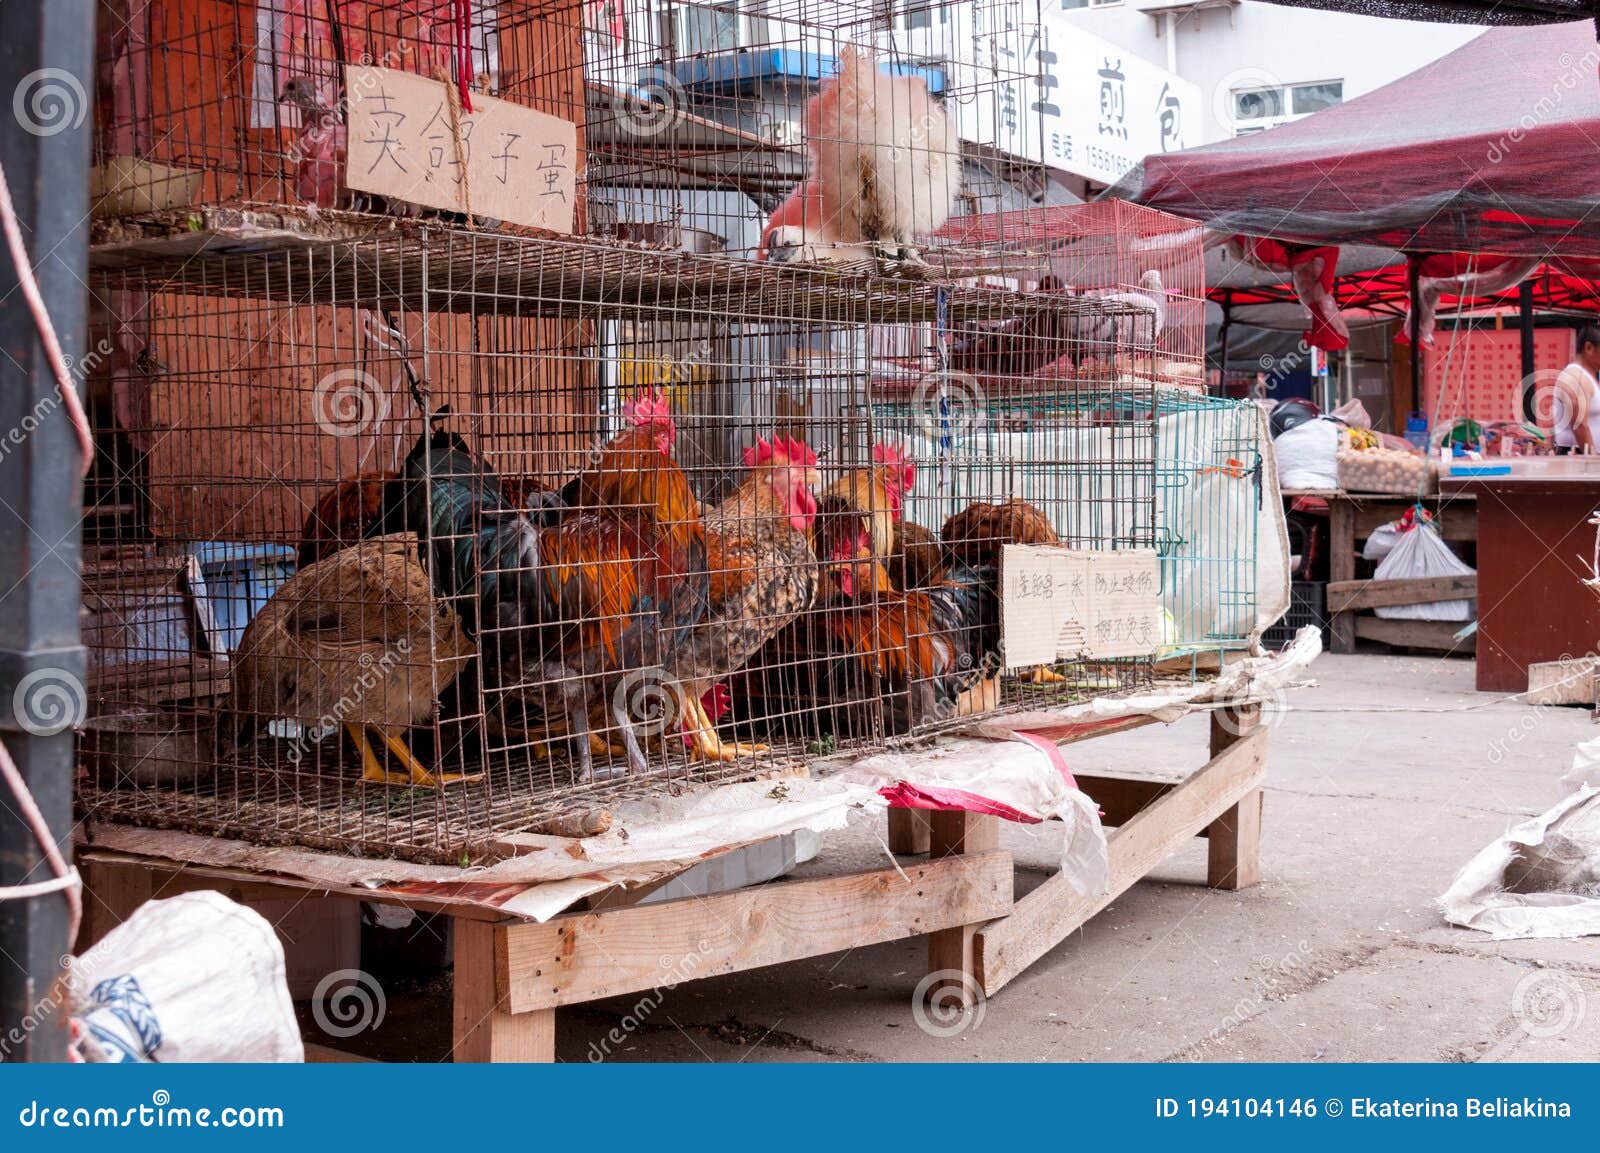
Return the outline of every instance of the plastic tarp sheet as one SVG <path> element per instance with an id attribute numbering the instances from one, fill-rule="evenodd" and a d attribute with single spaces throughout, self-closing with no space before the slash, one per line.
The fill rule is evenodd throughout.
<path id="1" fill-rule="evenodd" d="M 583 839 L 527 837 L 527 853 L 486 866 L 467 868 L 354 858 L 172 832 L 111 825 L 94 826 L 95 849 L 284 877 L 333 891 L 361 890 L 392 897 L 469 904 L 532 920 L 548 920 L 584 897 L 618 884 L 643 884 L 663 879 L 723 851 L 804 829 L 821 834 L 842 828 L 853 819 L 880 819 L 899 784 L 935 795 L 942 790 L 963 791 L 1019 815 L 1063 830 L 1061 865 L 1080 892 L 1096 891 L 1106 873 L 1104 840 L 1091 804 L 1063 775 L 1059 760 L 1030 745 L 1028 732 L 1094 728 L 1128 718 L 1148 716 L 1165 723 L 1225 703 L 1279 699 L 1284 690 L 1303 681 L 1304 670 L 1321 650 L 1319 632 L 1307 627 L 1283 653 L 1231 662 L 1214 680 L 1164 684 L 1147 691 L 1033 713 L 1010 714 L 975 723 L 968 732 L 941 740 L 936 749 L 955 743 L 958 754 L 901 753 L 831 759 L 814 765 L 815 776 L 755 780 L 619 805 L 606 835 Z"/>
<path id="2" fill-rule="evenodd" d="M 1362 243 L 1415 251 L 1600 256 L 1600 185 L 1585 162 L 1600 134 L 1600 50 L 1591 24 L 1557 24 L 1533 29 L 1495 29 L 1394 83 L 1310 117 L 1260 133 L 1169 154 L 1149 156 L 1108 193 L 1203 222 L 1226 232 L 1311 244 Z"/>

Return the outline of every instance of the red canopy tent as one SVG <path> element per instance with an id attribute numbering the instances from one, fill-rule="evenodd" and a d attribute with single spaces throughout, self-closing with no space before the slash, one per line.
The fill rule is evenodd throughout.
<path id="1" fill-rule="evenodd" d="M 1600 183 L 1593 158 L 1600 154 L 1600 54 L 1592 24 L 1580 23 L 1496 29 L 1390 85 L 1320 113 L 1266 132 L 1170 154 L 1151 155 L 1109 193 L 1197 220 L 1229 233 L 1315 245 L 1364 243 L 1416 251 L 1600 257 Z"/>

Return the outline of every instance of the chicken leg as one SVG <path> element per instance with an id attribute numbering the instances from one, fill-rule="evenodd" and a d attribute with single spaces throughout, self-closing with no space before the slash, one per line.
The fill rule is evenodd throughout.
<path id="1" fill-rule="evenodd" d="M 403 773 L 386 770 L 378 759 L 365 726 L 347 723 L 346 728 L 359 750 L 363 765 L 363 780 L 379 783 L 437 788 L 452 783 L 479 779 L 482 774 L 433 773 L 420 764 L 399 736 L 374 727 L 375 731 L 394 756 L 408 771 Z"/>
<path id="2" fill-rule="evenodd" d="M 692 724 L 688 733 L 693 751 L 700 759 L 730 762 L 742 756 L 756 755 L 769 751 L 769 746 L 762 744 L 746 744 L 722 741 L 715 730 L 715 723 L 706 713 L 693 686 L 675 688 L 684 717 Z"/>

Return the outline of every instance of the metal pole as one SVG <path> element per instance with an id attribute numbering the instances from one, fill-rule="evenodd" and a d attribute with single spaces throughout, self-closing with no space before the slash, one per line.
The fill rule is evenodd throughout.
<path id="1" fill-rule="evenodd" d="M 1221 306 L 1222 318 L 1219 330 L 1219 370 L 1217 396 L 1226 396 L 1227 362 L 1231 323 L 1231 293 L 1225 293 Z"/>
<path id="2" fill-rule="evenodd" d="M 1534 297 L 1533 280 L 1529 279 L 1519 284 L 1519 318 L 1521 357 L 1521 375 L 1525 381 L 1532 376 L 1535 370 Z"/>
<path id="3" fill-rule="evenodd" d="M 70 856 L 75 724 L 85 708 L 85 663 L 79 635 L 81 510 L 80 453 L 9 256 L 0 247 L 0 734 L 50 827 Z M 94 0 L 7 0 L 0 46 L 0 154 L 40 290 L 66 354 L 81 362 L 85 345 L 88 191 L 95 14 Z M 0 1053 L 6 1060 L 60 1061 L 66 1058 L 66 1016 L 58 983 L 67 949 L 67 904 L 61 892 L 30 899 L 0 901 Z M 47 880 L 51 875 L 31 831 L 20 819 L 9 793 L 0 787 L 0 886 Z"/>
<path id="4" fill-rule="evenodd" d="M 1411 412 L 1423 411 L 1422 371 L 1423 367 L 1422 343 L 1420 339 L 1420 258 L 1409 258 L 1408 265 L 1410 308 L 1410 326 Z"/>

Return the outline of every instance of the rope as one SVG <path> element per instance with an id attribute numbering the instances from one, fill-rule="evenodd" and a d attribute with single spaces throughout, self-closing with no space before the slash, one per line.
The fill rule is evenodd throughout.
<path id="1" fill-rule="evenodd" d="M 3 167 L 0 167 L 0 222 L 3 226 L 21 290 L 29 308 L 80 446 L 82 475 L 87 475 L 93 459 L 94 447 L 87 417 L 72 381 L 53 326 L 40 293 L 23 239 Z"/>
<path id="2" fill-rule="evenodd" d="M 0 741 L 0 773 L 15 796 L 21 815 L 38 842 L 45 858 L 56 875 L 56 879 L 51 881 L 0 887 L 0 901 L 29 899 L 56 891 L 63 891 L 67 897 L 69 916 L 67 947 L 69 951 L 77 936 L 82 917 L 82 891 L 81 880 L 75 868 L 67 864 L 48 828 L 48 824 L 4 744 Z"/>

